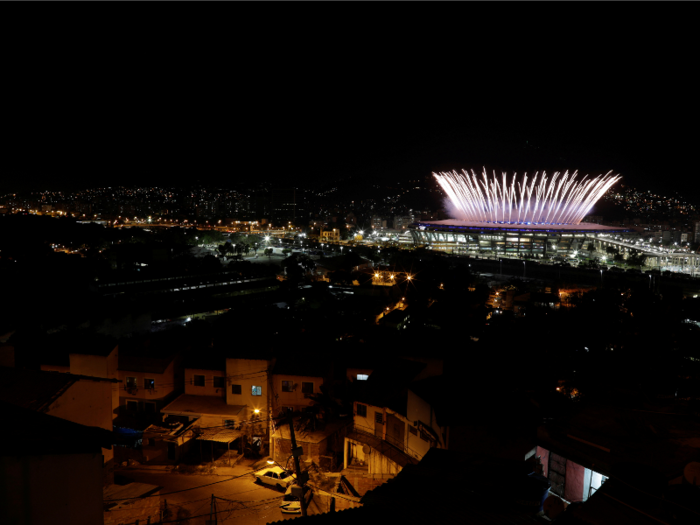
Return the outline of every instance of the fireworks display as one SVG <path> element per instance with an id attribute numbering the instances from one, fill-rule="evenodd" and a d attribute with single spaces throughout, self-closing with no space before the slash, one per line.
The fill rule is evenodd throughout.
<path id="1" fill-rule="evenodd" d="M 529 179 L 526 173 L 519 181 L 517 174 L 513 175 L 509 184 L 507 175 L 503 173 L 501 179 L 494 173 L 490 178 L 485 169 L 480 177 L 473 171 L 462 170 L 462 173 L 455 172 L 433 174 L 455 207 L 456 219 L 462 220 L 503 224 L 549 224 L 554 225 L 579 224 L 593 206 L 621 176 L 609 173 L 592 178 L 585 177 L 576 181 L 577 171 L 572 174 L 556 172 L 549 177 L 545 172 L 537 173 Z"/>

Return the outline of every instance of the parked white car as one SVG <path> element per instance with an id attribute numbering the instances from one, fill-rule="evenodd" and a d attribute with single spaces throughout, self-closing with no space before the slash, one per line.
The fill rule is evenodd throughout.
<path id="1" fill-rule="evenodd" d="M 254 473 L 257 482 L 258 481 L 269 486 L 281 488 L 287 487 L 294 482 L 295 476 L 290 472 L 278 466 L 273 466 L 271 467 L 262 469 Z"/>
<path id="2" fill-rule="evenodd" d="M 292 494 L 292 486 L 290 485 L 287 489 L 280 505 L 281 511 L 282 513 L 299 514 L 301 513 L 301 504 L 299 498 L 293 495 Z M 307 486 L 303 486 L 304 493 L 304 497 L 307 507 L 312 496 L 312 490 Z"/>

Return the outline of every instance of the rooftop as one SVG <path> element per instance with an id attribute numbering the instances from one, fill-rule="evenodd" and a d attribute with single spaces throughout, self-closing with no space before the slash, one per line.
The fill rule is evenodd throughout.
<path id="1" fill-rule="evenodd" d="M 216 396 L 199 396 L 186 394 L 182 394 L 160 411 L 165 414 L 196 416 L 208 415 L 223 416 L 238 416 L 245 407 L 245 405 L 228 405 L 224 397 Z"/>
<path id="2" fill-rule="evenodd" d="M 212 441 L 224 443 L 230 443 L 245 434 L 242 430 L 235 430 L 231 428 L 223 428 L 219 429 L 203 429 L 196 439 L 199 440 Z"/>
<path id="3" fill-rule="evenodd" d="M 538 430 L 538 444 L 554 451 L 582 465 L 596 464 L 598 471 L 608 475 L 620 464 L 628 462 L 639 463 L 655 469 L 668 481 L 681 475 L 685 466 L 691 461 L 700 461 L 700 442 L 696 436 L 700 435 L 700 425 L 690 413 L 683 413 L 679 410 L 672 412 L 665 411 L 662 407 L 643 405 L 636 407 L 595 404 L 591 403 L 580 407 L 568 415 L 543 426 Z"/>
<path id="4" fill-rule="evenodd" d="M 80 380 L 102 381 L 117 382 L 117 380 L 54 372 L 4 367 L 0 367 L 0 383 L 3 387 L 0 391 L 0 400 L 21 407 L 36 411 L 43 412 L 71 386 L 76 382 Z"/>
<path id="5" fill-rule="evenodd" d="M 534 511 L 514 503 L 520 497 L 518 481 L 526 477 L 524 462 L 509 463 L 482 456 L 465 456 L 444 450 L 431 448 L 419 464 L 405 466 L 397 476 L 367 493 L 361 499 L 362 507 L 338 512 L 295 518 L 302 522 L 339 524 L 365 522 L 378 523 L 460 523 L 478 525 L 515 525 L 541 523 L 537 518 Z"/>
<path id="6" fill-rule="evenodd" d="M 6 421 L 11 421 L 15 431 L 6 433 L 3 437 L 4 446 L 0 448 L 0 456 L 46 455 L 61 454 L 99 453 L 102 448 L 111 449 L 114 440 L 112 432 L 101 428 L 82 425 L 58 417 L 52 416 L 13 404 L 0 401 L 0 408 Z"/>

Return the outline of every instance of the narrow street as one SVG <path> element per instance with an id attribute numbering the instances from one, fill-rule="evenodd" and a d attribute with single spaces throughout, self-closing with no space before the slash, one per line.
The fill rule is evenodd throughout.
<path id="1" fill-rule="evenodd" d="M 203 525 L 209 518 L 212 496 L 217 497 L 216 506 L 219 524 L 232 523 L 248 525 L 263 525 L 274 521 L 296 518 L 296 514 L 283 514 L 279 507 L 284 493 L 254 483 L 252 471 L 247 467 L 238 466 L 225 471 L 231 475 L 205 475 L 172 473 L 134 468 L 122 468 L 117 474 L 129 480 L 161 486 L 160 501 L 166 501 L 173 514 L 168 520 L 175 523 L 178 516 L 177 511 L 181 508 L 185 509 L 185 514 L 190 517 L 188 525 Z M 312 498 L 309 508 L 309 514 L 321 513 Z M 158 505 L 158 497 L 153 497 L 154 505 Z"/>

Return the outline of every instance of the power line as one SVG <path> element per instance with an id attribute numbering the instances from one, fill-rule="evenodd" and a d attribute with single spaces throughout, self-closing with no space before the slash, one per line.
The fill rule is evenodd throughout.
<path id="1" fill-rule="evenodd" d="M 234 480 L 248 475 L 251 473 L 247 472 L 246 473 L 238 476 L 233 476 L 233 477 L 202 485 L 179 490 L 163 494 L 156 494 L 147 496 L 139 497 L 135 497 L 115 499 L 103 500 L 106 501 L 122 501 L 142 499 L 154 497 L 158 497 L 185 492 L 218 484 L 225 482 Z"/>

